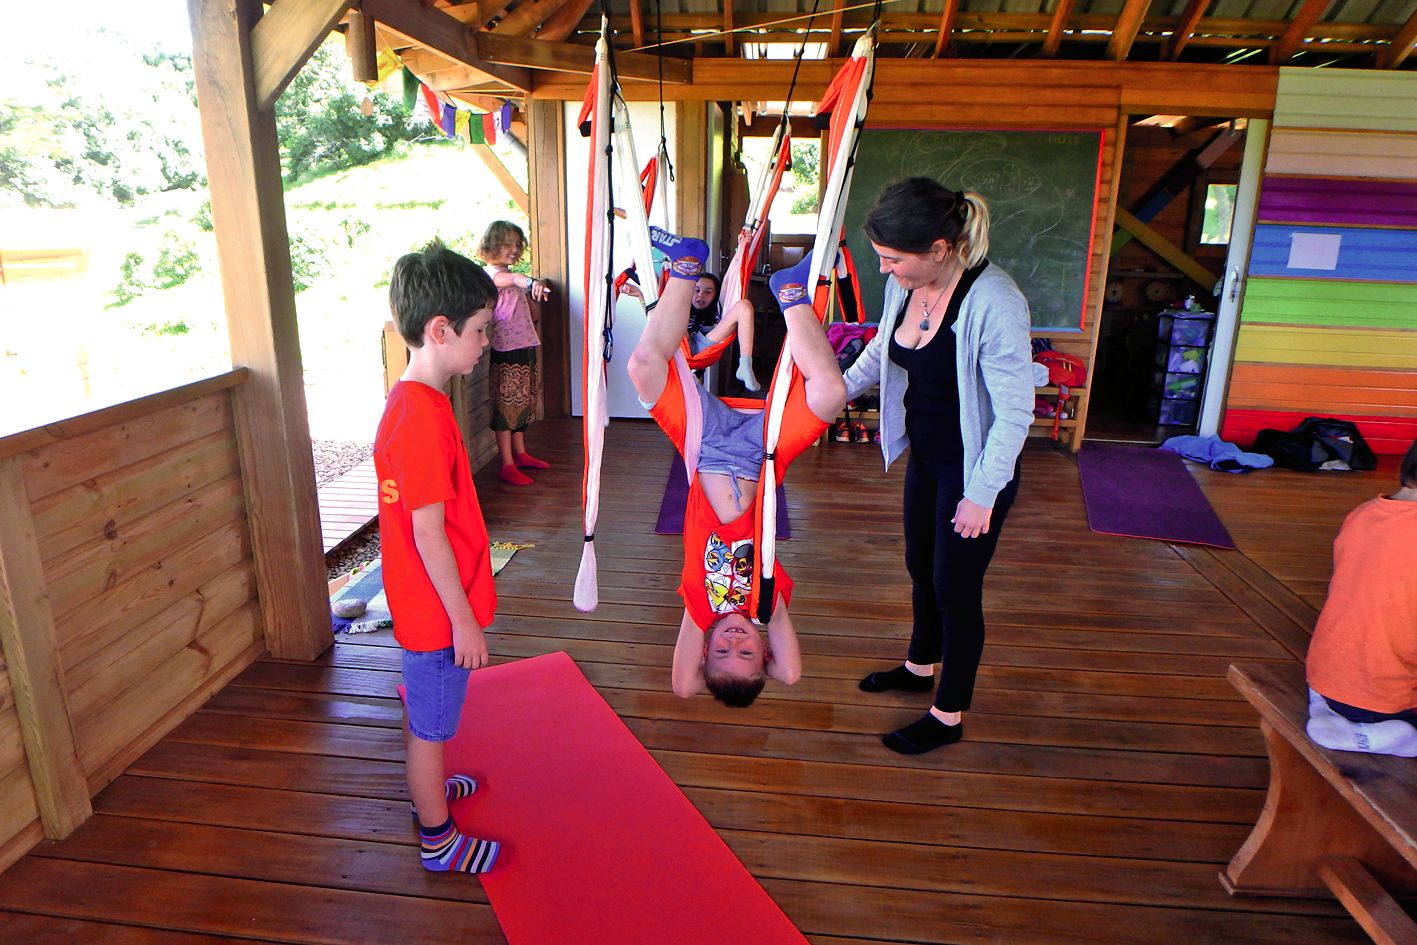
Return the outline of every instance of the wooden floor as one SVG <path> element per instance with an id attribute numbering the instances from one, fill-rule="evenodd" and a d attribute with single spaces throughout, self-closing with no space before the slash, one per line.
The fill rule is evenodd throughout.
<path id="1" fill-rule="evenodd" d="M 336 479 L 322 485 L 317 490 L 324 553 L 328 554 L 366 526 L 378 516 L 378 490 L 374 462 L 371 456 Z"/>
<path id="2" fill-rule="evenodd" d="M 548 421 L 530 432 L 537 453 L 557 463 L 533 488 L 512 489 L 484 472 L 477 483 L 493 534 L 537 547 L 520 553 L 498 580 L 501 607 L 491 650 L 500 661 L 564 648 L 799 928 L 815 943 L 1269 943 L 1364 943 L 1361 929 L 1331 901 L 1231 900 L 1216 875 L 1247 835 L 1262 805 L 1267 765 L 1252 711 L 1223 680 L 1230 661 L 1291 662 L 1322 595 L 1332 534 L 1351 505 L 1388 487 L 1393 469 L 1358 477 L 1196 472 L 1243 551 L 1211 552 L 1089 533 L 1073 460 L 1042 446 L 1025 452 L 1023 487 L 991 570 L 987 596 L 990 636 L 965 742 L 919 759 L 889 754 L 877 738 L 922 712 L 923 699 L 859 693 L 857 678 L 902 658 L 910 608 L 899 531 L 901 468 L 883 478 L 874 448 L 831 443 L 800 458 L 788 483 L 793 537 L 780 551 L 798 585 L 792 606 L 803 644 L 805 677 L 796 688 L 771 688 L 752 710 L 731 711 L 704 697 L 683 701 L 668 693 L 679 539 L 651 534 L 671 451 L 648 423 L 616 422 L 610 432 L 599 540 L 602 607 L 593 616 L 575 613 L 567 599 L 580 552 L 578 434 L 570 424 Z M 69 840 L 37 850 L 0 878 L 0 942 L 202 945 L 231 942 L 430 945 L 502 941 L 477 881 L 424 873 L 414 853 L 400 758 L 396 649 L 353 638 L 313 665 L 266 660 L 246 672 L 96 798 L 94 818 Z"/>

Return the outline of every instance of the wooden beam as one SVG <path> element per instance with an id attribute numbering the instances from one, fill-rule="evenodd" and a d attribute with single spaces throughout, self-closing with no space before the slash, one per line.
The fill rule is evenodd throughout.
<path id="1" fill-rule="evenodd" d="M 1074 0 L 1056 0 L 1047 34 L 1043 44 L 1042 55 L 1049 58 L 1055 57 L 1059 49 L 1063 33 L 1066 29 L 1068 18 L 1072 11 Z"/>
<path id="2" fill-rule="evenodd" d="M 331 645 L 328 596 L 289 254 L 279 150 L 273 112 L 257 108 L 247 48 L 252 27 L 260 20 L 261 0 L 188 0 L 193 37 L 193 64 L 206 157 L 215 233 L 233 363 L 249 368 L 249 381 L 235 392 L 235 420 L 266 647 L 280 659 L 313 659 Z"/>
<path id="3" fill-rule="evenodd" d="M 378 78 L 376 25 L 374 20 L 360 10 L 352 10 L 348 13 L 346 36 L 346 51 L 351 61 L 354 80 L 360 82 L 375 82 Z"/>
<path id="4" fill-rule="evenodd" d="M 940 58 L 949 45 L 959 7 L 959 0 L 944 0 L 936 41 L 932 58 Z"/>
<path id="5" fill-rule="evenodd" d="M 257 106 L 260 111 L 269 111 L 280 93 L 337 24 L 351 5 L 351 0 L 282 0 L 272 5 L 269 13 L 261 17 L 250 33 L 250 51 Z"/>
<path id="6" fill-rule="evenodd" d="M 482 62 L 575 74 L 590 75 L 594 66 L 594 48 L 585 45 L 541 41 L 484 32 L 473 36 L 478 56 Z M 614 55 L 619 78 L 657 81 L 660 73 L 660 58 L 652 54 L 620 51 Z M 689 84 L 692 80 L 692 69 L 689 60 L 665 57 L 663 61 L 663 77 L 666 84 Z"/>
<path id="7" fill-rule="evenodd" d="M 1152 0 L 1126 0 L 1123 8 L 1112 28 L 1112 34 L 1108 42 L 1106 58 L 1116 61 L 1124 61 L 1128 56 L 1149 6 Z"/>
<path id="8" fill-rule="evenodd" d="M 1378 55 L 1378 67 L 1385 69 L 1395 69 L 1402 65 L 1411 54 L 1417 43 L 1417 10 L 1412 15 L 1398 31 L 1387 49 Z"/>
<path id="9" fill-rule="evenodd" d="M 645 45 L 644 15 L 641 7 L 640 0 L 627 0 L 630 12 L 632 36 L 635 47 L 641 47 Z"/>
<path id="10" fill-rule="evenodd" d="M 1177 61 L 1181 52 L 1190 41 L 1198 24 L 1209 6 L 1211 0 L 1189 0 L 1188 4 L 1173 30 L 1172 35 L 1165 48 L 1163 58 L 1170 61 Z"/>
<path id="11" fill-rule="evenodd" d="M 570 0 L 543 24 L 538 38 L 544 41 L 558 42 L 566 39 L 575 31 L 593 0 Z"/>
<path id="12" fill-rule="evenodd" d="M 0 643 L 18 716 L 22 740 L 45 837 L 55 840 L 65 838 L 81 825 L 92 813 L 86 777 L 79 756 L 62 669 L 47 584 L 22 469 L 24 455 L 0 459 L 0 602 Z"/>
<path id="13" fill-rule="evenodd" d="M 1270 51 L 1269 61 L 1271 65 L 1279 65 L 1286 61 L 1302 47 L 1309 32 L 1327 10 L 1332 0 L 1306 0 Z"/>
<path id="14" fill-rule="evenodd" d="M 517 205 L 523 213 L 529 213 L 529 195 L 521 186 L 507 169 L 495 152 L 485 144 L 473 144 L 471 148 L 494 175 L 507 193 Z"/>
<path id="15" fill-rule="evenodd" d="M 841 57 L 844 53 L 842 46 L 843 8 L 848 0 L 834 0 L 830 21 L 830 36 L 827 48 L 827 57 Z"/>
<path id="16" fill-rule="evenodd" d="M 515 8 L 498 22 L 492 30 L 498 35 L 511 36 L 527 36 L 535 31 L 537 27 L 559 9 L 567 0 L 523 0 Z"/>
<path id="17" fill-rule="evenodd" d="M 1115 224 L 1130 233 L 1140 242 L 1189 278 L 1209 294 L 1219 277 L 1203 266 L 1164 236 L 1118 205 L 1115 210 Z"/>
<path id="18" fill-rule="evenodd" d="M 480 0 L 476 5 L 476 14 L 469 13 L 471 20 L 462 20 L 477 29 L 483 29 L 486 24 L 505 13 L 512 0 Z"/>
<path id="19" fill-rule="evenodd" d="M 528 162 L 530 246 L 534 263 L 540 276 L 551 279 L 555 290 L 549 300 L 540 305 L 540 330 L 542 366 L 542 395 L 545 415 L 553 417 L 569 417 L 571 406 L 571 350 L 568 299 L 573 291 L 569 285 L 569 262 L 565 223 L 568 213 L 565 180 L 564 108 L 558 100 L 532 101 L 528 106 L 528 149 L 537 159 Z M 582 214 L 584 208 L 575 208 L 571 213 Z"/>
<path id="20" fill-rule="evenodd" d="M 733 0 L 722 0 L 723 4 L 722 36 L 726 56 L 731 58 L 736 56 L 734 28 L 734 13 Z"/>
<path id="21" fill-rule="evenodd" d="M 382 27 L 455 63 L 468 66 L 489 74 L 520 91 L 530 91 L 532 84 L 530 74 L 525 70 L 485 62 L 479 57 L 476 31 L 442 10 L 424 7 L 419 0 L 362 0 L 362 10 L 375 18 Z"/>

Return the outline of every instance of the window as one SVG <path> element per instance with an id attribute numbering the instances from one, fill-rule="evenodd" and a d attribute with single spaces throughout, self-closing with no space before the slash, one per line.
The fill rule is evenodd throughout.
<path id="1" fill-rule="evenodd" d="M 804 141 L 794 140 L 792 147 L 793 168 L 784 174 L 779 191 L 769 212 L 772 233 L 778 235 L 816 233 L 819 187 L 820 145 L 816 138 Z M 764 168 L 771 160 L 771 139 L 763 137 L 743 138 L 742 155 L 751 189 L 758 186 Z"/>
<path id="2" fill-rule="evenodd" d="M 1205 202 L 1201 236 L 1201 244 L 1226 244 L 1230 242 L 1237 188 L 1236 184 L 1208 184 Z"/>

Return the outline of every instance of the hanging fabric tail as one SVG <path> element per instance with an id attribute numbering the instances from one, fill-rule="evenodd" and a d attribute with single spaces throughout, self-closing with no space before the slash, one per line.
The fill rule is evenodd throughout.
<path id="1" fill-rule="evenodd" d="M 611 148 L 617 178 L 627 184 L 630 192 L 622 200 L 632 263 L 641 275 L 640 287 L 644 296 L 643 300 L 647 311 L 653 308 L 659 298 L 659 281 L 653 271 L 653 255 L 649 237 L 647 202 L 653 191 L 647 193 L 640 188 L 641 171 L 637 160 L 627 106 L 617 89 L 612 88 L 610 94 L 613 117 L 613 140 Z"/>
<path id="2" fill-rule="evenodd" d="M 584 533 L 583 553 L 573 592 L 573 605 L 582 612 L 593 611 L 598 603 L 598 580 L 594 541 L 600 494 L 601 465 L 608 408 L 606 399 L 605 330 L 610 300 L 607 279 L 612 263 L 611 201 L 606 198 L 610 183 L 610 66 L 608 62 L 607 28 L 604 24 L 596 49 L 596 64 L 579 123 L 590 139 L 587 199 L 584 292 L 583 400 L 584 460 L 583 485 Z"/>
<path id="3" fill-rule="evenodd" d="M 844 322 L 865 323 L 865 313 L 857 270 L 854 259 L 844 238 L 840 241 L 841 267 L 845 272 L 844 277 L 839 275 L 837 279 L 837 287 L 838 305 Z"/>
<path id="4" fill-rule="evenodd" d="M 791 163 L 791 137 L 787 122 L 781 122 L 775 134 L 773 145 L 773 159 L 763 170 L 743 227 L 740 232 L 735 252 L 723 275 L 720 296 L 721 306 L 725 311 L 744 298 L 766 234 L 768 217 L 784 173 Z"/>
<path id="5" fill-rule="evenodd" d="M 825 317 L 830 292 L 829 273 L 838 266 L 838 252 L 858 137 L 866 118 L 873 74 L 877 26 L 873 26 L 856 41 L 850 60 L 838 71 L 815 113 L 831 113 L 826 185 L 818 217 L 818 228 L 813 248 L 814 308 L 819 321 Z M 759 559 L 751 606 L 760 624 L 769 622 L 775 600 L 776 493 L 778 482 L 775 454 L 780 435 L 783 411 L 792 384 L 801 382 L 792 362 L 790 343 L 785 345 L 773 377 L 765 410 L 764 459 L 756 505 L 755 549 Z"/>

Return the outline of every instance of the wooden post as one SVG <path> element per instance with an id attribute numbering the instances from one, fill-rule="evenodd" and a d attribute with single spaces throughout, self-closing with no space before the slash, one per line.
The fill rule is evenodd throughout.
<path id="1" fill-rule="evenodd" d="M 530 240 L 533 259 L 539 276 L 552 281 L 553 291 L 550 299 L 539 306 L 542 408 L 545 416 L 560 417 L 570 416 L 571 394 L 571 359 L 567 301 L 570 291 L 566 230 L 567 210 L 565 188 L 564 103 L 552 100 L 530 100 L 528 104 L 528 173 L 530 200 Z"/>
<path id="2" fill-rule="evenodd" d="M 707 228 L 706 209 L 706 165 L 705 130 L 707 126 L 707 103 L 702 101 L 677 103 L 674 151 L 677 225 L 679 233 L 702 236 Z"/>
<path id="3" fill-rule="evenodd" d="M 249 368 L 250 380 L 235 393 L 236 421 L 265 636 L 270 653 L 284 659 L 312 659 L 331 645 L 324 562 L 300 354 L 274 113 L 257 108 L 249 34 L 262 16 L 260 0 L 189 0 L 195 74 L 233 363 Z"/>
<path id="4" fill-rule="evenodd" d="M 0 641 L 11 684 L 24 745 L 45 837 L 62 840 L 80 826 L 92 813 L 87 781 L 81 766 L 59 658 L 56 634 L 19 455 L 0 460 L 0 573 Z"/>

